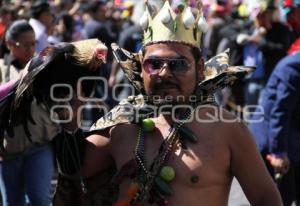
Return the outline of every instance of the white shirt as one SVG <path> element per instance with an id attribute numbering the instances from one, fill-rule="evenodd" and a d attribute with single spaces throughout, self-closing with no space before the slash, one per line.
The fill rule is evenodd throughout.
<path id="1" fill-rule="evenodd" d="M 36 51 L 38 53 L 48 46 L 49 44 L 47 40 L 48 36 L 46 28 L 41 22 L 35 19 L 31 18 L 29 21 L 29 24 L 33 27 L 35 34 L 37 42 Z"/>

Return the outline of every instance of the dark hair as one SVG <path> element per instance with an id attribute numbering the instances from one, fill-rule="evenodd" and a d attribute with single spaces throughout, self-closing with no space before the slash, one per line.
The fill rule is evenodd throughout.
<path id="1" fill-rule="evenodd" d="M 43 12 L 50 11 L 50 6 L 48 2 L 44 0 L 38 0 L 34 2 L 31 8 L 31 15 L 33 18 L 38 19 Z"/>
<path id="2" fill-rule="evenodd" d="M 87 12 L 96 13 L 98 10 L 100 6 L 106 5 L 106 1 L 100 0 L 95 0 L 90 2 L 84 7 L 84 11 Z"/>
<path id="3" fill-rule="evenodd" d="M 16 41 L 20 35 L 21 34 L 25 32 L 30 31 L 34 32 L 33 28 L 30 25 L 26 20 L 16 20 L 10 25 L 6 32 L 5 36 L 5 40 L 11 40 Z"/>
<path id="4" fill-rule="evenodd" d="M 64 25 L 66 29 L 62 34 L 58 34 L 61 36 L 63 42 L 71 42 L 73 39 L 73 35 L 75 23 L 73 17 L 66 12 L 62 12 L 59 16 L 57 20 L 57 21 L 62 20 Z"/>
<path id="5" fill-rule="evenodd" d="M 191 47 L 191 52 L 193 56 L 196 63 L 201 59 L 202 55 L 202 53 L 200 49 L 196 47 Z"/>
<path id="6" fill-rule="evenodd" d="M 66 28 L 66 30 L 73 30 L 74 24 L 75 24 L 74 21 L 73 17 L 66 12 L 63 12 L 59 15 L 58 20 L 62 20 Z"/>

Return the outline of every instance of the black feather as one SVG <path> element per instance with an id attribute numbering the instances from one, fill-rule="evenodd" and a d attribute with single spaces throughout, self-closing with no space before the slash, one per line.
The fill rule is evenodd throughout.
<path id="1" fill-rule="evenodd" d="M 14 102 L 16 108 L 20 105 L 22 96 L 25 91 L 30 87 L 32 83 L 37 77 L 37 76 L 41 71 L 46 70 L 55 62 L 64 60 L 64 57 L 65 53 L 69 53 L 73 52 L 75 48 L 72 44 L 68 43 L 62 43 L 60 44 L 46 48 L 45 50 L 40 53 L 40 55 L 34 57 L 30 63 L 29 67 L 28 68 L 28 73 L 21 80 L 16 92 L 16 97 Z"/>
<path id="2" fill-rule="evenodd" d="M 2 143 L 4 136 L 5 131 L 8 135 L 8 136 L 13 137 L 14 134 L 13 133 L 11 122 L 11 118 L 10 116 L 11 112 L 11 108 L 13 103 L 15 92 L 18 82 L 16 82 L 14 86 L 8 94 L 2 99 L 1 98 L 0 105 L 0 139 Z M 2 145 L 1 143 L 0 145 Z"/>
<path id="3" fill-rule="evenodd" d="M 31 103 L 35 97 L 38 104 L 42 102 L 48 107 L 50 107 L 55 104 L 54 100 L 50 98 L 51 87 L 56 84 L 69 84 L 76 92 L 78 79 L 84 76 L 98 76 L 98 70 L 91 71 L 81 65 L 78 64 L 74 56 L 72 56 L 75 49 L 74 45 L 69 43 L 62 43 L 46 49 L 37 56 L 32 59 L 28 68 L 28 72 L 21 80 L 17 88 L 12 115 L 12 117 L 14 124 L 23 124 L 25 130 L 28 119 L 34 124 L 30 111 Z M 83 81 L 82 87 L 86 94 L 90 93 L 93 88 L 94 83 L 90 81 L 87 83 Z M 64 88 L 59 88 L 54 90 L 54 96 L 57 97 L 66 96 L 69 91 Z"/>

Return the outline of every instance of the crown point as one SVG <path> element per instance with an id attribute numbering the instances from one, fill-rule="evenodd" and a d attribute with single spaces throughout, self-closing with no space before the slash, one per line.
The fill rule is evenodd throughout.
<path id="1" fill-rule="evenodd" d="M 198 29 L 204 32 L 205 34 L 207 32 L 209 27 L 204 17 L 202 15 L 198 21 Z"/>
<path id="2" fill-rule="evenodd" d="M 154 17 L 159 11 L 163 6 L 165 2 L 164 0 L 147 0 L 146 5 L 148 9 L 151 16 L 152 17 Z"/>
<path id="3" fill-rule="evenodd" d="M 191 7 L 187 7 L 183 15 L 183 19 L 182 20 L 186 28 L 190 28 L 194 25 L 195 21 L 195 18 L 191 10 Z"/>
<path id="4" fill-rule="evenodd" d="M 171 16 L 169 10 L 167 11 L 169 12 L 164 12 L 160 14 L 160 18 L 163 23 L 166 24 L 170 22 L 171 18 Z"/>
<path id="5" fill-rule="evenodd" d="M 140 26 L 145 30 L 147 29 L 149 21 L 148 19 L 148 15 L 146 11 L 141 18 L 139 24 L 140 22 Z"/>
<path id="6" fill-rule="evenodd" d="M 200 0 L 199 0 L 199 4 L 192 8 L 187 0 L 147 0 L 146 9 L 145 13 L 140 20 L 140 24 L 144 30 L 144 45 L 146 45 L 150 42 L 161 41 L 172 41 L 183 42 L 195 46 L 199 47 L 201 43 L 201 33 L 207 31 L 208 26 L 203 16 L 202 10 L 197 8 L 201 7 Z"/>

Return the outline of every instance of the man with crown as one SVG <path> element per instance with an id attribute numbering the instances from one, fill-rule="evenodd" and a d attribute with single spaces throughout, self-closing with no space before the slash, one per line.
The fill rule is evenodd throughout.
<path id="1" fill-rule="evenodd" d="M 252 205 L 277 206 L 282 205 L 279 194 L 261 159 L 251 135 L 246 126 L 237 118 L 214 103 L 213 93 L 222 88 L 232 84 L 236 79 L 244 77 L 252 68 L 228 65 L 228 51 L 222 53 L 211 59 L 204 64 L 200 51 L 201 35 L 208 27 L 203 16 L 201 0 L 194 2 L 194 7 L 187 1 L 170 1 L 166 0 L 152 1 L 146 1 L 146 11 L 141 20 L 141 24 L 144 30 L 144 46 L 140 54 L 132 54 L 112 44 L 114 54 L 132 85 L 139 91 L 141 95 L 129 97 L 96 122 L 90 130 L 90 134 L 86 139 L 85 147 L 82 155 L 80 175 L 87 179 L 80 182 L 83 192 L 93 199 L 95 190 L 101 190 L 98 197 L 99 201 L 98 205 L 108 205 L 125 206 L 129 205 L 218 206 L 227 204 L 232 178 L 236 177 Z M 63 187 L 70 184 L 61 182 L 57 190 L 56 200 L 66 198 L 69 193 L 63 192 Z M 96 187 L 91 187 L 88 182 L 94 176 L 104 177 L 94 181 L 100 184 Z M 62 169 L 63 174 L 74 174 L 78 171 Z M 73 195 L 68 198 L 77 204 L 74 200 L 78 196 Z M 65 156 L 60 163 L 64 165 Z"/>

